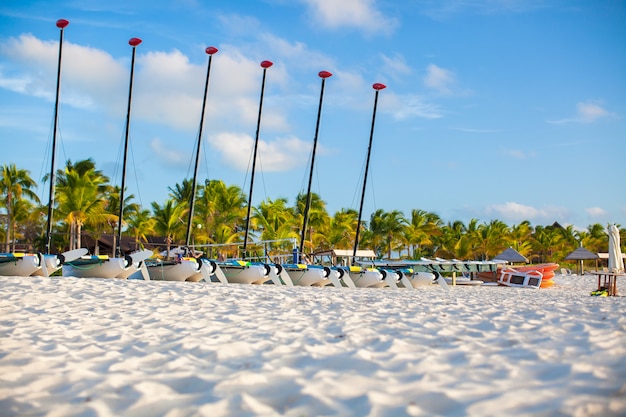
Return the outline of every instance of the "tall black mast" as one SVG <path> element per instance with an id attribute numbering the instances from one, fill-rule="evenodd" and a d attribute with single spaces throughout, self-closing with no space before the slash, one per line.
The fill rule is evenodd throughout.
<path id="1" fill-rule="evenodd" d="M 197 174 L 201 149 L 202 135 L 208 90 L 212 58 L 213 54 L 218 52 L 217 48 L 210 46 L 205 49 L 205 52 L 209 55 L 205 83 L 199 130 L 197 144 L 197 148 L 193 178 L 192 189 L 189 205 L 189 212 L 186 235 L 186 246 L 190 244 L 192 224 L 193 220 L 197 182 Z"/>
<path id="2" fill-rule="evenodd" d="M 375 91 L 375 96 L 373 112 L 369 142 L 367 153 L 366 164 L 364 175 L 363 185 L 360 204 L 355 240 L 353 252 L 353 261 L 356 256 L 358 248 L 361 220 L 367 180 L 373 136 L 374 130 L 376 113 L 379 91 L 387 87 L 384 84 L 378 83 L 373 84 L 373 88 Z"/>
<path id="3" fill-rule="evenodd" d="M 127 161 L 127 157 L 129 138 L 130 117 L 132 97 L 133 78 L 136 52 L 136 47 L 143 41 L 138 38 L 130 38 L 129 43 L 132 47 L 132 53 L 130 77 L 129 88 L 128 103 L 125 128 L 125 137 L 123 161 L 122 179 L 121 184 L 118 221 L 117 236 L 117 242 L 115 250 L 115 256 L 117 257 L 121 256 L 121 245 L 122 227 L 124 203 L 125 182 Z"/>
<path id="4" fill-rule="evenodd" d="M 298 257 L 302 256 L 304 249 L 304 245 L 309 212 L 311 201 L 311 191 L 314 168 L 314 163 L 315 159 L 319 128 L 323 99 L 325 83 L 326 78 L 333 76 L 329 71 L 320 71 L 318 75 L 322 79 L 319 103 L 312 151 L 311 164 L 306 199 L 305 207 L 303 215 L 303 224 L 301 234 L 299 253 Z"/>
<path id="5" fill-rule="evenodd" d="M 269 61 L 263 61 L 259 64 L 263 69 L 262 83 L 261 90 L 259 107 L 257 125 L 253 153 L 253 158 L 251 178 L 248 202 L 245 233 L 244 236 L 243 251 L 244 257 L 246 257 L 247 243 L 250 222 L 252 198 L 254 180 L 259 137 L 264 91 L 267 69 L 271 67 L 273 63 Z"/>
<path id="6" fill-rule="evenodd" d="M 56 25 L 60 30 L 59 50 L 58 61 L 56 91 L 54 113 L 52 146 L 51 167 L 49 179 L 50 180 L 47 222 L 45 251 L 48 255 L 50 252 L 52 227 L 53 221 L 53 207 L 55 199 L 55 167 L 56 145 L 58 114 L 60 91 L 61 73 L 62 53 L 62 49 L 64 33 L 64 28 L 69 25 L 69 21 L 64 19 L 60 19 L 56 23 Z"/>

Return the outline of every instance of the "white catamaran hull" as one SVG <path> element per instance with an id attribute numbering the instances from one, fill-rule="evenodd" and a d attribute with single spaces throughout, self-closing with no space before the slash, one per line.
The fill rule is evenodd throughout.
<path id="1" fill-rule="evenodd" d="M 218 263 L 219 268 L 221 269 L 229 283 L 246 284 L 262 284 L 270 280 L 270 275 L 271 269 L 269 265 L 261 264 L 254 264 L 235 262 L 231 263 L 227 262 L 225 263 Z"/>
<path id="2" fill-rule="evenodd" d="M 299 265 L 282 265 L 289 275 L 294 285 L 299 286 L 324 286 L 330 283 L 328 277 L 330 273 L 330 269 L 321 267 L 298 264 Z"/>
<path id="3" fill-rule="evenodd" d="M 434 274 L 429 272 L 421 272 L 421 271 L 412 274 L 409 279 L 414 288 L 432 285 L 436 278 Z"/>
<path id="4" fill-rule="evenodd" d="M 22 256 L 15 256 L 12 254 L 3 254 L 4 260 L 5 262 L 0 263 L 0 276 L 29 276 L 41 269 L 41 255 L 35 254 L 26 254 Z"/>
<path id="5" fill-rule="evenodd" d="M 128 270 L 132 262 L 126 258 L 110 258 L 102 259 L 91 257 L 81 257 L 77 261 L 65 263 L 62 268 L 64 277 L 91 278 L 117 278 L 119 275 Z"/>
<path id="6" fill-rule="evenodd" d="M 35 271 L 32 275 L 35 276 L 50 276 L 55 272 L 62 268 L 63 263 L 73 261 L 87 254 L 88 250 L 84 248 L 76 249 L 64 252 L 61 254 L 44 254 L 44 263 L 46 264 L 41 266 L 43 267 Z"/>
<path id="7" fill-rule="evenodd" d="M 382 273 L 378 270 L 374 269 L 365 269 L 358 267 L 351 267 L 349 271 L 349 275 L 356 287 L 362 288 L 373 287 L 382 287 L 387 286 Z"/>
<path id="8" fill-rule="evenodd" d="M 201 263 L 194 260 L 184 259 L 180 262 L 158 262 L 147 266 L 151 281 L 152 280 L 179 281 L 191 281 L 198 282 L 202 277 L 199 271 L 202 265 Z"/>

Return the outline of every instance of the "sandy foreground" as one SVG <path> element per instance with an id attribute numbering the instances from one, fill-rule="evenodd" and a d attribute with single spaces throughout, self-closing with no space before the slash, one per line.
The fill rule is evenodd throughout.
<path id="1" fill-rule="evenodd" d="M 93 279 L 0 277 L 0 416 L 438 416 L 626 416 L 626 297 L 590 297 L 596 285 L 594 277 L 556 276 L 557 285 L 550 289 L 530 290 L 499 287 L 455 287 L 446 292 L 437 285 L 415 290 L 314 288 L 133 281 Z M 618 282 L 619 291 L 626 295 L 626 282 Z"/>

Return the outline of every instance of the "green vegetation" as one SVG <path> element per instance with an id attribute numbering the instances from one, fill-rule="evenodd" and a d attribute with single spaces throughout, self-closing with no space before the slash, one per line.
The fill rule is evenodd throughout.
<path id="1" fill-rule="evenodd" d="M 508 247 L 512 247 L 533 262 L 563 262 L 564 258 L 581 244 L 592 252 L 608 252 L 608 240 L 604 226 L 597 224 L 589 225 L 586 231 L 578 231 L 571 227 L 532 225 L 527 221 L 512 226 L 497 220 L 482 222 L 473 218 L 467 225 L 460 221 L 445 222 L 435 213 L 415 209 L 407 216 L 399 211 L 376 210 L 362 225 L 360 247 L 372 249 L 381 257 L 399 257 L 407 259 L 434 257 L 483 260 L 492 258 Z M 75 162 L 68 161 L 64 169 L 58 169 L 54 211 L 53 248 L 57 251 L 81 247 L 81 236 L 87 235 L 96 238 L 106 234 L 115 236 L 119 207 L 119 188 L 112 185 L 91 159 Z M 0 217 L 0 239 L 7 252 L 15 249 L 16 240 L 32 245 L 32 250 L 43 250 L 47 207 L 41 205 L 33 191 L 36 186 L 28 171 L 19 169 L 12 165 L 3 165 L 0 174 L 0 208 L 5 214 Z M 243 241 L 247 199 L 240 187 L 228 186 L 219 180 L 209 180 L 198 186 L 193 221 L 193 241 L 196 245 L 237 243 Z M 169 197 L 164 203 L 152 202 L 150 211 L 133 202 L 134 196 L 126 197 L 124 213 L 124 235 L 131 236 L 139 243 L 146 243 L 149 236 L 162 236 L 171 245 L 184 244 L 192 182 L 185 180 L 171 188 Z M 304 247 L 306 253 L 330 249 L 352 249 L 354 241 L 358 213 L 351 209 L 343 209 L 331 215 L 327 212 L 325 202 L 314 193 L 309 213 Z M 250 237 L 257 240 L 300 239 L 306 195 L 299 194 L 292 207 L 286 198 L 264 200 L 252 210 Z M 237 246 L 220 246 L 220 254 L 227 256 L 238 256 Z M 273 251 L 289 252 L 291 244 L 272 246 Z M 626 242 L 626 229 L 620 228 L 622 243 Z"/>

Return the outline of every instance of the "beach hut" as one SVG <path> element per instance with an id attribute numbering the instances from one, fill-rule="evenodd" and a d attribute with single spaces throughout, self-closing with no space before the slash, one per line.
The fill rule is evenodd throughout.
<path id="1" fill-rule="evenodd" d="M 522 255 L 517 251 L 511 247 L 510 247 L 492 259 L 495 261 L 506 261 L 512 263 L 527 263 L 530 261 Z"/>
<path id="2" fill-rule="evenodd" d="M 579 261 L 579 269 L 578 273 L 582 275 L 584 268 L 583 264 L 584 260 L 595 260 L 599 259 L 598 253 L 594 253 L 581 246 L 566 256 L 565 260 L 574 260 Z"/>

